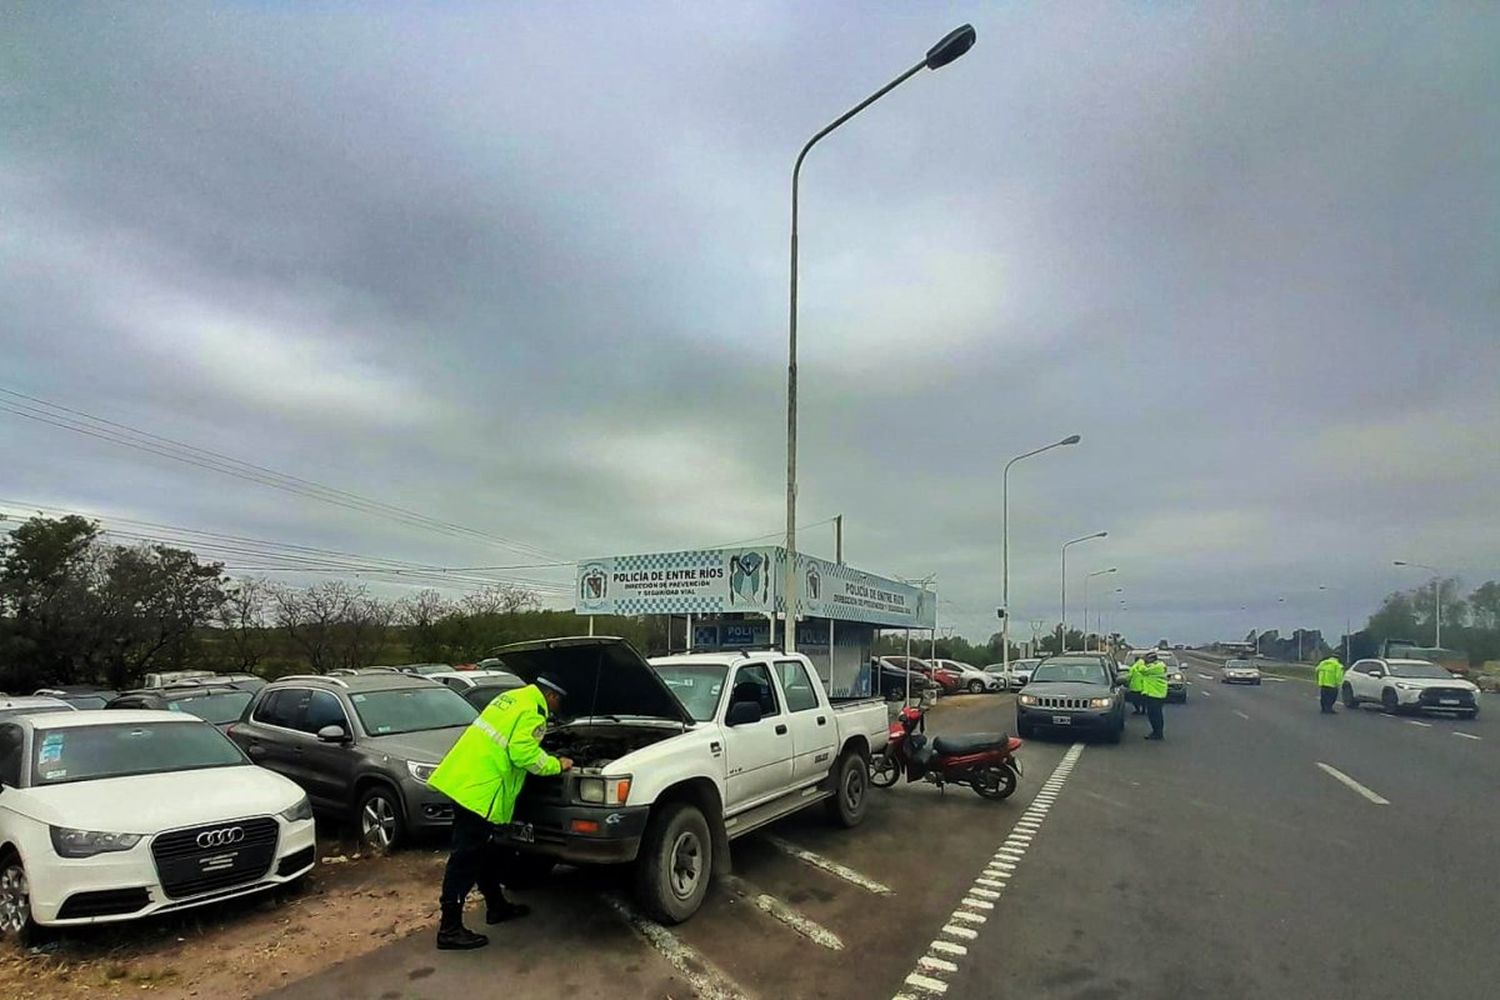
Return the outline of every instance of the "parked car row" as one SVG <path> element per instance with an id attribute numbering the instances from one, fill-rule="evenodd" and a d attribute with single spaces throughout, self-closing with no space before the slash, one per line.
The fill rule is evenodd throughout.
<path id="1" fill-rule="evenodd" d="M 882 694 L 889 700 L 901 700 L 905 697 L 908 673 L 911 678 L 910 690 L 914 697 L 930 692 L 941 694 L 997 692 L 1006 689 L 1003 679 L 988 668 L 983 670 L 954 660 L 940 659 L 929 660 L 899 655 L 877 657 L 880 675 L 877 683 Z"/>

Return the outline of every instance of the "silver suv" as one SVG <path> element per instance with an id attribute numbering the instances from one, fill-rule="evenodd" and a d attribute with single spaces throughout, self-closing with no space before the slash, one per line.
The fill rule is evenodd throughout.
<path id="1" fill-rule="evenodd" d="M 227 734 L 257 764 L 288 777 L 305 789 L 316 813 L 354 823 L 363 844 L 375 850 L 390 850 L 414 835 L 447 829 L 451 824 L 453 803 L 425 786 L 428 776 L 478 713 L 454 691 L 421 677 L 386 672 L 351 676 L 296 676 L 280 678 L 260 690 L 240 721 L 230 727 Z"/>

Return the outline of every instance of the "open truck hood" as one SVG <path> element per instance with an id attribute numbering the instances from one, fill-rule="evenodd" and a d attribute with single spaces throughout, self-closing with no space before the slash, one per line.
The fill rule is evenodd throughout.
<path id="1" fill-rule="evenodd" d="M 558 713 L 558 721 L 595 715 L 636 716 L 667 719 L 691 726 L 693 718 L 650 665 L 625 639 L 612 637 L 571 637 L 523 642 L 500 647 L 492 651 L 509 670 L 530 684 L 544 673 L 558 680 L 568 693 Z"/>

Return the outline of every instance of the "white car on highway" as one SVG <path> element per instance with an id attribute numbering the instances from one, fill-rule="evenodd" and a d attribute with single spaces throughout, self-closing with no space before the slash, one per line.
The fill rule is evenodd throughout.
<path id="1" fill-rule="evenodd" d="M 0 718 L 0 936 L 25 937 L 39 925 L 63 925 L 118 921 L 215 902 L 293 881 L 311 870 L 315 860 L 314 822 L 307 795 L 292 781 L 254 765 L 216 727 L 186 713 L 140 710 L 92 710 Z"/>
<path id="2" fill-rule="evenodd" d="M 1001 691 L 1004 685 L 1001 678 L 984 670 L 962 662 L 946 659 L 929 660 L 934 668 L 948 670 L 958 675 L 958 690 L 974 694 Z"/>
<path id="3" fill-rule="evenodd" d="M 1364 702 L 1375 702 L 1391 713 L 1430 711 L 1453 712 L 1470 719 L 1479 713 L 1479 689 L 1472 683 L 1455 676 L 1440 666 L 1429 661 L 1410 659 L 1365 659 L 1358 661 L 1346 671 L 1341 690 L 1344 705 L 1353 708 Z"/>
<path id="4" fill-rule="evenodd" d="M 1232 659 L 1225 662 L 1221 679 L 1221 683 L 1238 683 L 1260 685 L 1262 681 L 1260 670 L 1251 661 L 1240 659 Z"/>

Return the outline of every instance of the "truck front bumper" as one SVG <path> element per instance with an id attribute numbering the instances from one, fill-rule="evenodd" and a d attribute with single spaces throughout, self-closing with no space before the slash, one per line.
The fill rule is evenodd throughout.
<path id="1" fill-rule="evenodd" d="M 497 828 L 494 841 L 523 852 L 539 854 L 569 862 L 605 864 L 630 862 L 636 858 L 649 816 L 649 806 L 609 806 L 546 804 L 529 804 L 525 809 L 519 808 L 511 824 Z"/>

